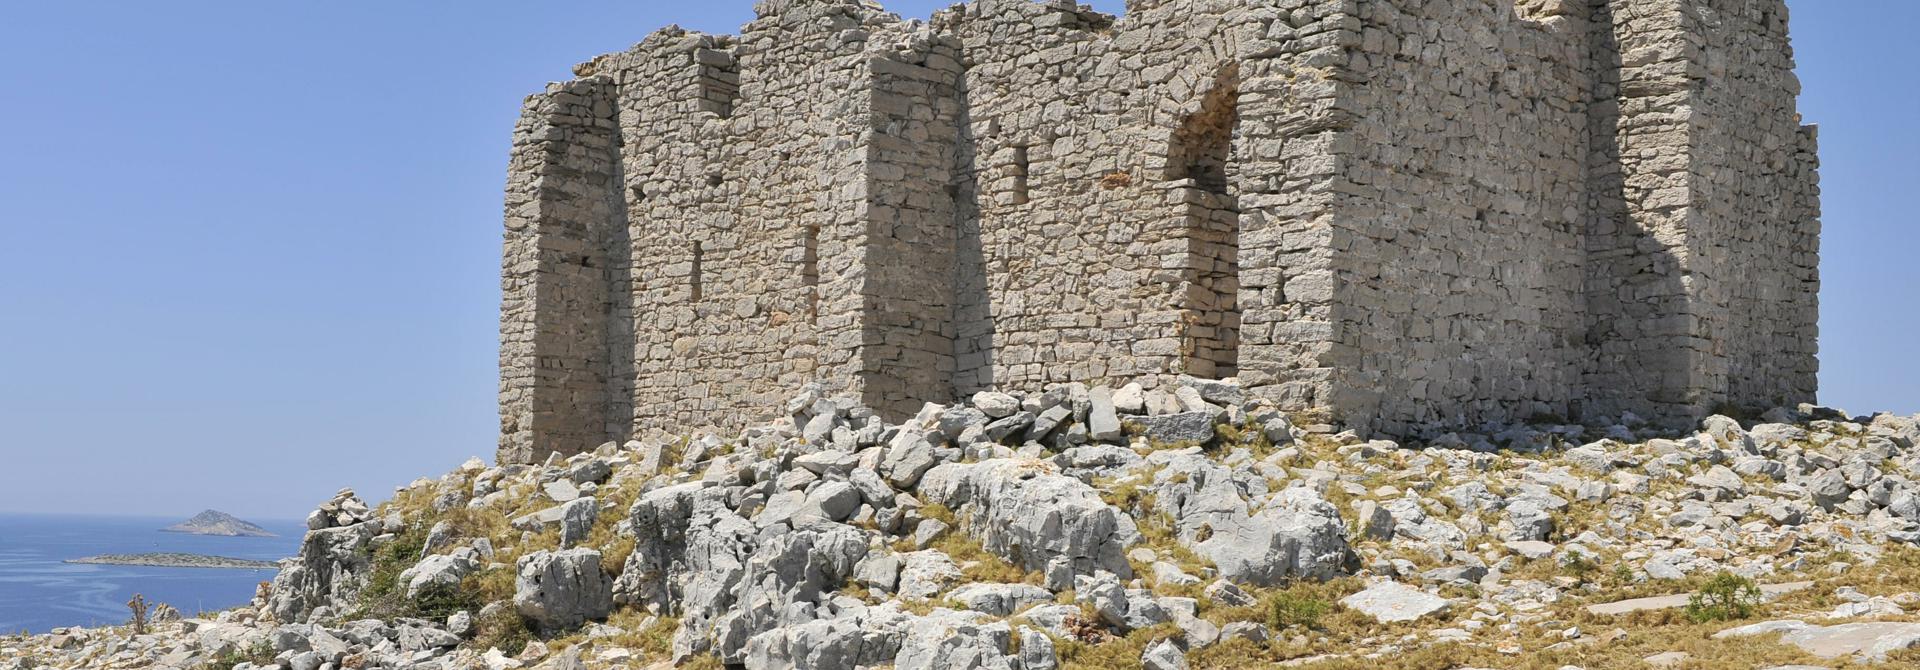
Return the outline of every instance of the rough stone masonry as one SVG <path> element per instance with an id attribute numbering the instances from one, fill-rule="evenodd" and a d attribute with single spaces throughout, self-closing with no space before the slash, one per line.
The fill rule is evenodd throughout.
<path id="1" fill-rule="evenodd" d="M 666 428 L 741 428 L 810 381 L 895 417 L 990 388 L 1037 390 L 1054 384 L 1235 377 L 1250 394 L 1368 431 L 1412 435 L 1541 417 L 1675 420 L 1812 401 L 1816 388 L 1818 198 L 1815 130 L 1800 123 L 1785 0 L 1129 0 L 1123 19 L 1061 1 L 975 0 L 917 22 L 859 0 L 762 0 L 738 37 L 662 29 L 625 52 L 598 57 L 527 100 L 514 136 L 506 203 L 501 332 L 501 461 L 524 463 Z"/>

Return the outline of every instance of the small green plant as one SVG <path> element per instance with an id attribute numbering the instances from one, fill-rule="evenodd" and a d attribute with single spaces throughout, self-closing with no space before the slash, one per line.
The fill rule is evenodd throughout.
<path id="1" fill-rule="evenodd" d="M 1271 596 L 1268 601 L 1268 625 L 1276 631 L 1294 627 L 1314 628 L 1331 609 L 1330 603 L 1310 595 L 1305 595 L 1282 591 Z"/>
<path id="2" fill-rule="evenodd" d="M 1615 564 L 1613 571 L 1613 579 L 1617 582 L 1622 584 L 1632 582 L 1635 576 L 1633 569 L 1625 563 Z"/>
<path id="3" fill-rule="evenodd" d="M 1762 597 L 1762 591 L 1753 580 L 1728 572 L 1723 571 L 1707 581 L 1690 598 L 1685 611 L 1686 617 L 1696 623 L 1737 620 L 1752 617 Z"/>
<path id="4" fill-rule="evenodd" d="M 1563 573 L 1584 582 L 1588 581 L 1592 575 L 1598 572 L 1600 567 L 1589 555 L 1577 552 L 1571 552 L 1561 563 L 1560 568 Z"/>

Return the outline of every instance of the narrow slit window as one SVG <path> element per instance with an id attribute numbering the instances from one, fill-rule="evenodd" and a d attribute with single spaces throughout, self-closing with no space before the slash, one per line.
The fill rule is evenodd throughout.
<path id="1" fill-rule="evenodd" d="M 1025 145 L 1016 145 L 1013 152 L 1012 180 L 1013 204 L 1027 204 L 1030 200 L 1029 182 L 1030 168 L 1029 148 Z"/>
<path id="2" fill-rule="evenodd" d="M 815 225 L 808 225 L 803 242 L 803 252 L 801 274 L 806 287 L 808 304 L 808 319 L 810 323 L 817 323 L 821 298 L 819 283 L 819 227 Z"/>
<path id="3" fill-rule="evenodd" d="M 703 290 L 703 246 L 701 242 L 694 242 L 692 248 L 690 287 L 690 299 L 697 301 L 702 298 Z"/>

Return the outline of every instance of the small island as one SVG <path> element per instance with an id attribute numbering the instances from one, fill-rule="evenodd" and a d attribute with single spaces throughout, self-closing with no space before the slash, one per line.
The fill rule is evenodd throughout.
<path id="1" fill-rule="evenodd" d="M 273 569 L 278 567 L 277 562 L 180 553 L 143 553 L 139 554 L 113 554 L 66 560 L 71 564 L 119 565 L 131 566 L 242 569 Z"/>
<path id="2" fill-rule="evenodd" d="M 216 510 L 206 510 L 187 521 L 164 528 L 163 532 L 232 537 L 275 537 L 276 535 L 257 525 Z"/>

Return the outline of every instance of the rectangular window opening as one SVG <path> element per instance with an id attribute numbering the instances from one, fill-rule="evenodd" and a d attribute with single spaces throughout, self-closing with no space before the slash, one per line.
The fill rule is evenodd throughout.
<path id="1" fill-rule="evenodd" d="M 1029 147 L 1025 145 L 1015 145 L 1014 150 L 1012 171 L 1013 183 L 1013 194 L 1014 204 L 1020 205 L 1027 204 L 1030 200 L 1029 182 L 1030 170 Z"/>
<path id="2" fill-rule="evenodd" d="M 690 291 L 690 299 L 696 301 L 702 299 L 703 289 L 703 246 L 701 242 L 694 242 L 692 248 Z"/>
<path id="3" fill-rule="evenodd" d="M 819 225 L 809 225 L 806 229 L 806 234 L 803 241 L 803 253 L 801 274 L 807 291 L 807 314 L 809 323 L 817 323 L 821 298 L 820 288 L 818 247 L 819 243 Z"/>

